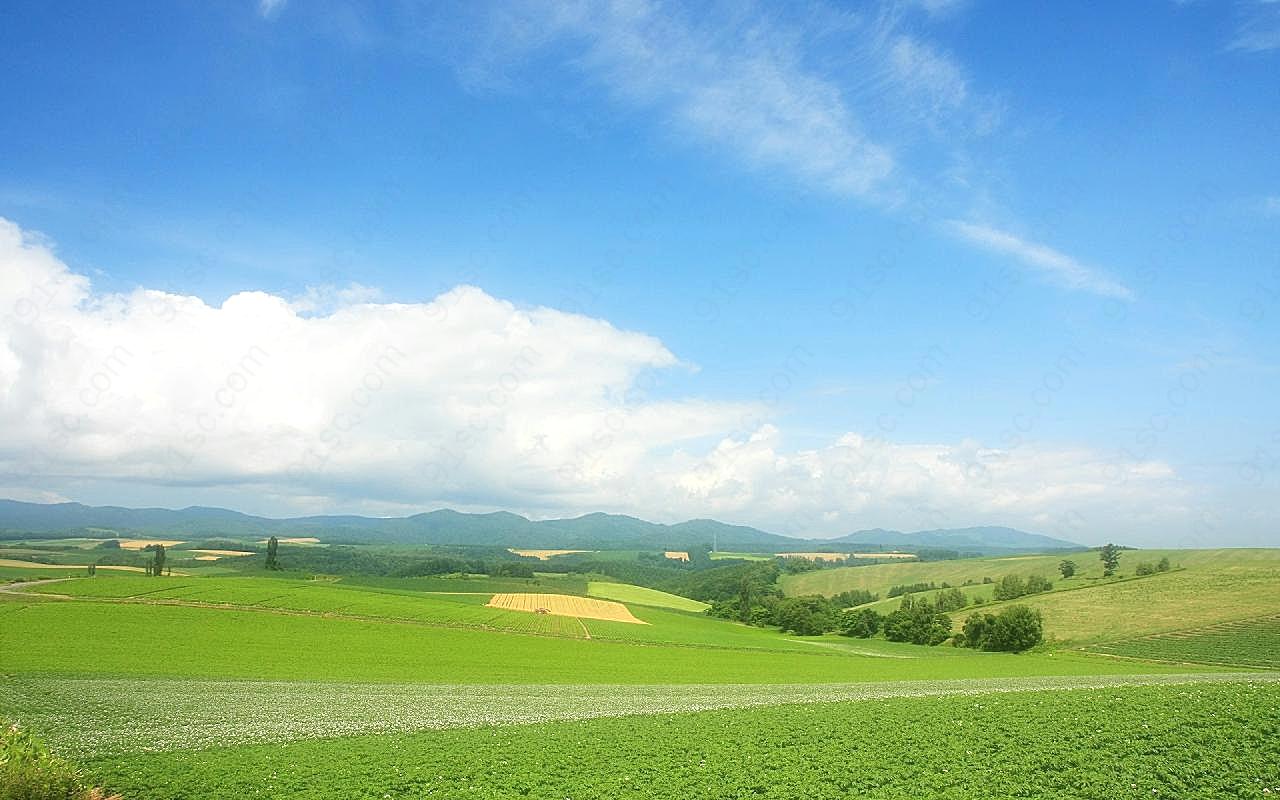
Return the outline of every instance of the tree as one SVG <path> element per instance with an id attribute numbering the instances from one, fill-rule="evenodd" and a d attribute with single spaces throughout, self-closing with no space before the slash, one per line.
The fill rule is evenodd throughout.
<path id="1" fill-rule="evenodd" d="M 932 603 L 924 599 L 916 600 L 910 595 L 905 595 L 899 610 L 891 613 L 884 620 L 885 637 L 891 641 L 896 641 L 927 645 L 937 645 L 949 638 L 951 630 L 951 619 L 944 613 L 938 612 Z"/>
<path id="2" fill-rule="evenodd" d="M 859 638 L 869 638 L 879 631 L 883 621 L 882 615 L 872 609 L 859 609 L 859 610 L 844 614 L 843 624 L 841 630 L 841 635 Z"/>
<path id="3" fill-rule="evenodd" d="M 821 596 L 813 595 L 785 599 L 778 602 L 776 612 L 777 623 L 783 632 L 792 632 L 798 635 L 807 636 L 820 635 L 834 629 L 836 625 L 833 607 L 829 600 Z"/>
<path id="4" fill-rule="evenodd" d="M 161 544 L 157 544 L 154 549 L 151 574 L 155 576 L 162 576 L 166 558 L 165 546 Z"/>
<path id="5" fill-rule="evenodd" d="M 267 553 L 265 567 L 269 570 L 277 570 L 281 569 L 277 559 L 278 551 L 278 540 L 276 536 L 271 536 L 268 541 Z"/>
<path id="6" fill-rule="evenodd" d="M 1074 561 L 1065 559 L 1060 562 L 1058 569 L 1064 579 L 1069 579 L 1075 575 L 1077 567 Z"/>
<path id="7" fill-rule="evenodd" d="M 965 621 L 960 638 L 960 642 L 964 646 L 976 649 L 984 648 L 990 635 L 991 630 L 994 626 L 996 618 L 993 614 L 979 612 L 970 615 Z"/>
<path id="8" fill-rule="evenodd" d="M 1052 583 L 1041 575 L 1033 574 L 1028 577 L 1026 587 L 1026 594 L 1033 594 L 1051 591 L 1053 587 Z"/>
<path id="9" fill-rule="evenodd" d="M 90 563 L 87 568 L 87 572 L 89 576 L 96 576 L 96 567 L 97 567 L 96 563 Z"/>
<path id="10" fill-rule="evenodd" d="M 1006 609 L 996 616 L 984 649 L 1011 652 L 1020 652 L 1038 644 L 1043 640 L 1043 626 L 1040 612 L 1023 605 L 1015 605 Z"/>
<path id="11" fill-rule="evenodd" d="M 1103 577 L 1109 577 L 1113 576 L 1118 568 L 1121 550 L 1118 546 L 1112 543 L 1108 543 L 1099 549 L 1100 559 L 1103 564 Z"/>
<path id="12" fill-rule="evenodd" d="M 1162 557 L 1156 566 L 1156 570 L 1160 572 L 1165 572 L 1171 570 L 1170 560 L 1166 557 Z"/>
<path id="13" fill-rule="evenodd" d="M 1149 562 L 1140 562 L 1136 565 L 1135 574 L 1139 576 L 1145 576 L 1155 574 L 1157 568 Z"/>
<path id="14" fill-rule="evenodd" d="M 959 639 L 963 646 L 992 651 L 1020 652 L 1038 644 L 1044 639 L 1041 613 L 1023 605 L 1014 605 L 997 615 L 974 613 L 966 621 Z"/>
<path id="15" fill-rule="evenodd" d="M 1022 577 L 1014 574 L 1009 574 L 1001 577 L 994 590 L 994 599 L 999 600 L 1009 600 L 1017 598 L 1027 594 L 1027 590 L 1026 583 Z"/>

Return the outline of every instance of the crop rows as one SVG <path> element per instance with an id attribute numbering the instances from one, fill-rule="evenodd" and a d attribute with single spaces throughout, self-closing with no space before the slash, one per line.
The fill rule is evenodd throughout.
<path id="1" fill-rule="evenodd" d="M 1226 623 L 1190 630 L 1158 634 L 1091 646 L 1090 650 L 1107 654 L 1154 660 L 1280 668 L 1280 615 Z"/>
<path id="2" fill-rule="evenodd" d="M 389 797 L 634 799 L 665 798 L 783 798 L 1062 797 L 1091 799 L 1265 797 L 1280 792 L 1280 761 L 1274 736 L 1280 724 L 1280 686 L 1255 682 L 970 696 L 883 699 L 534 724 L 376 735 L 109 757 L 87 763 L 95 777 L 134 800 L 169 800 L 176 797 L 377 798 Z"/>
<path id="3" fill-rule="evenodd" d="M 950 680 L 840 684 L 618 685 L 454 685 L 327 683 L 264 681 L 139 680 L 31 677 L 16 679 L 0 690 L 0 712 L 46 735 L 62 753 L 79 757 L 200 748 L 235 743 L 276 742 L 377 732 L 382 733 L 720 709 L 917 696 L 1002 693 L 1018 691 L 1241 681 L 1241 675 L 1194 674 Z M 1280 681 L 1280 673 L 1261 673 L 1258 682 Z"/>

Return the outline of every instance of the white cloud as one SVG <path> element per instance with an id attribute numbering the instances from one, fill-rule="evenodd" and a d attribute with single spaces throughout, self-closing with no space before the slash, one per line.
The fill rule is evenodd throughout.
<path id="1" fill-rule="evenodd" d="M 758 404 L 663 396 L 646 377 L 686 366 L 657 339 L 591 318 L 546 308 L 522 308 L 465 285 L 422 303 L 374 302 L 362 291 L 349 302 L 304 315 L 287 299 L 259 292 L 240 293 L 213 307 L 198 298 L 140 288 L 124 294 L 100 294 L 56 257 L 47 243 L 0 219 L 0 448 L 0 485 L 9 496 L 50 497 L 130 487 L 181 506 L 207 495 L 258 511 L 498 507 L 547 516 L 608 509 L 663 520 L 716 516 L 796 534 L 832 534 L 875 525 L 914 527 L 999 522 L 1069 535 L 1072 519 L 1089 520 L 1088 540 L 1125 526 L 1151 526 L 1153 515 L 1175 515 L 1184 491 L 1169 488 L 1170 468 L 1156 461 L 1108 463 L 1087 449 L 1023 447 L 1011 452 L 982 450 L 971 443 L 911 444 L 869 440 L 851 432 L 813 449 L 791 450 Z"/>
<path id="2" fill-rule="evenodd" d="M 1280 195 L 1274 195 L 1263 198 L 1260 204 L 1261 213 L 1266 216 L 1280 217 Z"/>
<path id="3" fill-rule="evenodd" d="M 957 220 L 949 220 L 946 224 L 948 229 L 965 240 L 988 250 L 1010 256 L 1054 283 L 1065 288 L 1090 292 L 1101 296 L 1127 300 L 1133 297 L 1131 290 L 1106 274 L 1048 246 L 1020 238 L 1010 233 L 989 226 Z"/>
<path id="4" fill-rule="evenodd" d="M 258 5 L 258 14 L 265 19 L 270 19 L 282 11 L 288 0 L 259 0 Z"/>

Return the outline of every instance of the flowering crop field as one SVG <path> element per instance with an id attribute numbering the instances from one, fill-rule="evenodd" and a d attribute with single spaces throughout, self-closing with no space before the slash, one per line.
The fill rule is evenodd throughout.
<path id="1" fill-rule="evenodd" d="M 531 684 L 490 685 L 327 683 L 318 682 L 26 677 L 13 679 L 0 689 L 0 713 L 45 736 L 63 755 L 82 758 L 218 746 L 227 743 L 275 743 L 323 737 L 544 722 L 562 720 L 901 697 L 980 695 L 1019 691 L 1239 682 L 1242 677 L 1229 673 L 1049 677 L 826 684 L 547 685 Z M 1249 678 L 1258 683 L 1280 681 L 1280 673 L 1257 673 Z"/>
<path id="2" fill-rule="evenodd" d="M 1195 629 L 1154 635 L 1091 646 L 1091 651 L 1136 658 L 1182 662 L 1280 668 L 1280 615 L 1225 623 Z"/>
<path id="3" fill-rule="evenodd" d="M 234 730 L 219 748 L 119 753 L 88 759 L 84 765 L 97 780 L 135 800 L 212 797 L 327 798 L 644 798 L 798 798 L 1037 797 L 1106 799 L 1263 797 L 1280 791 L 1280 685 L 1258 681 L 870 699 L 508 725 L 480 722 L 480 726 L 409 733 L 379 733 L 266 744 L 239 744 Z M 258 712 L 265 723 L 275 712 L 270 704 Z M 520 695 L 513 702 L 539 702 Z"/>

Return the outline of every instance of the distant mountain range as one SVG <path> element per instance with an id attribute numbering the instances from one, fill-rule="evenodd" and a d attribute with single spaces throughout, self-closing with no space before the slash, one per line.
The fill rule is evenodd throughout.
<path id="1" fill-rule="evenodd" d="M 1005 550 L 1017 550 L 1031 552 L 1082 548 L 1079 544 L 1043 535 L 1030 533 L 1007 527 L 986 526 L 955 529 L 941 529 L 911 532 L 880 529 L 862 530 L 831 541 L 861 544 L 875 544 L 887 546 L 933 547 L 964 550 L 979 548 L 995 548 Z"/>
<path id="2" fill-rule="evenodd" d="M 685 549 L 715 544 L 720 550 L 775 551 L 942 548 L 970 553 L 1003 553 L 1082 549 L 1076 543 L 1002 527 L 986 527 L 906 533 L 879 529 L 858 532 L 836 539 L 805 539 L 778 535 L 754 528 L 701 519 L 666 525 L 623 515 L 595 513 L 569 519 L 533 520 L 508 512 L 471 514 L 445 509 L 398 518 L 376 518 L 348 515 L 272 519 L 219 508 L 191 507 L 179 510 L 106 506 L 94 507 L 75 503 L 43 504 L 0 500 L 0 540 L 39 535 L 57 537 L 78 536 L 101 537 L 146 535 L 170 538 L 213 538 L 314 537 L 330 543 L 474 545 L 535 548 L 591 549 Z"/>

